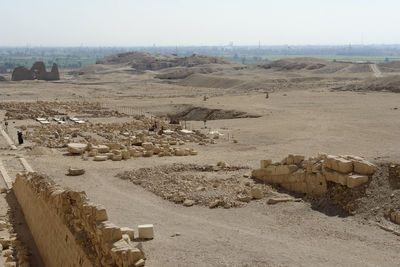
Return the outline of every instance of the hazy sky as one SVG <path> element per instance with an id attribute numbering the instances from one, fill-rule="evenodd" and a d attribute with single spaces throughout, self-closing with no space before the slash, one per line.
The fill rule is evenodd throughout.
<path id="1" fill-rule="evenodd" d="M 225 45 L 232 41 L 236 45 L 258 45 L 259 41 L 264 45 L 288 44 L 292 45 L 313 44 L 400 44 L 400 38 L 400 0 L 394 0 L 185 0 L 0 0 L 0 46 L 111 46 L 188 45 Z"/>

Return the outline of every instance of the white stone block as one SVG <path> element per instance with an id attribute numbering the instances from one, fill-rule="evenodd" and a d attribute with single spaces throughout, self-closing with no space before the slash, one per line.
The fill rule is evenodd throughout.
<path id="1" fill-rule="evenodd" d="M 153 224 L 145 224 L 143 225 L 139 225 L 138 228 L 138 232 L 139 238 L 146 239 L 153 239 L 154 237 Z"/>

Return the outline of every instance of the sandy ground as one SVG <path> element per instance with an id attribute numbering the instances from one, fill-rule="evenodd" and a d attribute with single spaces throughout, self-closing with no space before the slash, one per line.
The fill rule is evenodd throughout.
<path id="1" fill-rule="evenodd" d="M 154 81 L 150 74 L 136 75 L 117 74 L 106 77 L 100 75 L 51 83 L 33 81 L 0 84 L 0 90 L 4 101 L 61 100 L 84 100 L 100 101 L 115 109 L 128 106 L 137 112 L 144 111 L 161 114 L 170 112 L 174 105 L 187 104 L 210 108 L 232 109 L 260 115 L 260 118 L 207 121 L 207 129 L 219 130 L 226 135 L 214 145 L 201 146 L 193 145 L 200 154 L 192 157 L 142 158 L 119 162 L 102 162 L 84 161 L 77 157 L 65 156 L 62 151 L 49 155 L 25 155 L 34 169 L 49 175 L 62 185 L 86 192 L 90 199 L 105 206 L 112 221 L 118 225 L 136 228 L 138 224 L 153 223 L 155 227 L 155 240 L 144 242 L 148 266 L 393 266 L 397 265 L 400 260 L 400 238 L 379 228 L 370 222 L 361 222 L 351 217 L 328 216 L 312 209 L 307 202 L 267 205 L 265 199 L 254 201 L 242 208 L 222 209 L 212 209 L 196 206 L 188 208 L 168 202 L 127 181 L 114 176 L 123 171 L 177 162 L 203 164 L 215 164 L 222 159 L 232 165 L 243 165 L 253 168 L 258 167 L 260 158 L 279 160 L 291 152 L 311 156 L 319 152 L 335 154 L 353 154 L 363 156 L 372 161 L 400 161 L 399 137 L 400 133 L 399 108 L 400 94 L 383 93 L 330 92 L 330 88 L 351 78 L 359 79 L 371 76 L 373 72 L 365 74 L 345 74 L 341 77 L 323 77 L 322 81 L 294 83 L 270 93 L 269 98 L 265 98 L 264 89 L 251 90 L 230 88 L 225 89 L 181 86 Z M 251 74 L 261 80 L 286 77 L 303 77 L 302 74 L 276 74 L 267 71 Z M 65 176 L 66 171 L 70 166 L 86 168 L 86 174 L 76 177 Z M 204 126 L 202 121 L 190 121 L 187 126 L 198 130 Z M 12 139 L 16 139 L 15 129 L 10 129 Z M 203 101 L 203 95 L 212 96 L 207 101 Z M 19 147 L 19 153 L 25 154 L 25 150 Z M 231 143 L 232 138 L 237 139 L 237 144 Z M 15 125 L 27 123 L 17 121 Z"/>

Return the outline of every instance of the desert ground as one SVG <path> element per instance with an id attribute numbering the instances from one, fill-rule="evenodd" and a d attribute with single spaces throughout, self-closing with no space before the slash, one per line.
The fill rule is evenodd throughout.
<path id="1" fill-rule="evenodd" d="M 186 208 L 180 201 L 169 201 L 158 192 L 158 184 L 152 185 L 152 175 L 173 175 L 179 192 L 180 177 L 185 177 L 189 183 L 196 183 L 196 179 L 218 179 L 218 185 L 209 191 L 230 199 L 232 195 L 228 192 L 233 180 L 240 189 L 256 182 L 251 177 L 251 170 L 258 168 L 262 159 L 280 160 L 290 154 L 299 154 L 310 158 L 322 152 L 337 155 L 358 155 L 377 165 L 384 174 L 388 164 L 400 162 L 400 99 L 398 77 L 400 70 L 397 65 L 377 65 L 330 62 L 310 58 L 278 61 L 265 65 L 246 66 L 223 61 L 195 62 L 191 65 L 144 68 L 135 63 L 136 57 L 117 62 L 105 59 L 99 64 L 72 71 L 60 71 L 60 81 L 8 81 L 0 82 L 0 121 L 8 121 L 7 133 L 17 145 L 17 132 L 22 130 L 26 137 L 24 144 L 12 150 L 0 135 L 0 158 L 11 179 L 23 168 L 17 157 L 24 157 L 34 170 L 47 175 L 60 185 L 79 191 L 85 191 L 91 201 L 104 205 L 111 221 L 119 225 L 135 228 L 140 224 L 154 223 L 155 238 L 143 243 L 147 266 L 394 266 L 400 262 L 400 227 L 383 216 L 384 205 L 399 205 L 400 187 L 390 186 L 378 174 L 370 178 L 382 181 L 381 188 L 388 188 L 381 196 L 366 196 L 352 215 L 334 206 L 317 207 L 303 196 L 291 193 L 271 185 L 263 185 L 263 195 L 261 199 L 243 202 L 232 200 L 237 206 L 210 208 L 207 201 Z M 141 118 L 156 120 L 169 115 L 181 117 L 181 126 L 190 130 L 195 130 L 214 141 L 201 146 L 196 142 L 186 142 L 182 146 L 198 151 L 197 155 L 178 157 L 140 157 L 127 160 L 98 162 L 88 158 L 69 155 L 65 146 L 51 144 L 45 139 L 54 140 L 47 135 L 40 145 L 28 132 L 47 129 L 57 123 L 52 121 L 50 125 L 41 125 L 33 118 L 48 111 L 37 107 L 46 105 L 71 117 L 75 116 L 89 123 L 120 124 Z M 190 168 L 168 174 L 166 168 L 174 164 L 204 166 L 214 166 L 221 161 L 226 162 L 231 168 L 201 172 Z M 150 173 L 139 184 L 123 177 L 124 173 L 137 172 L 143 167 Z M 301 201 L 267 205 L 268 197 L 301 198 Z M 40 257 L 35 250 L 33 242 L 27 236 L 25 241 L 32 251 L 32 265 L 40 266 Z M 100 139 L 98 133 L 85 130 L 85 134 L 75 136 L 69 141 L 82 142 L 87 135 Z M 70 167 L 86 169 L 81 176 L 66 176 Z M 67 112 L 58 110 L 57 103 L 70 103 L 74 108 Z M 84 107 L 94 102 L 101 112 L 88 112 Z M 219 138 L 214 140 L 210 132 L 220 132 Z M 80 129 L 71 122 L 67 122 L 68 127 Z M 390 228 L 393 232 L 387 231 L 378 226 Z M 7 203 L 0 204 L 6 210 Z"/>

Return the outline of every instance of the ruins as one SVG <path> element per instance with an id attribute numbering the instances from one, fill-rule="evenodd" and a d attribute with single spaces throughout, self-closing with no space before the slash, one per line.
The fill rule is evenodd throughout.
<path id="1" fill-rule="evenodd" d="M 12 73 L 12 77 L 11 79 L 12 81 L 33 80 L 35 79 L 48 81 L 59 80 L 60 78 L 57 64 L 53 62 L 52 68 L 50 72 L 47 72 L 46 69 L 45 64 L 41 61 L 39 61 L 34 63 L 30 70 L 26 69 L 26 68 L 21 66 L 14 69 Z"/>

